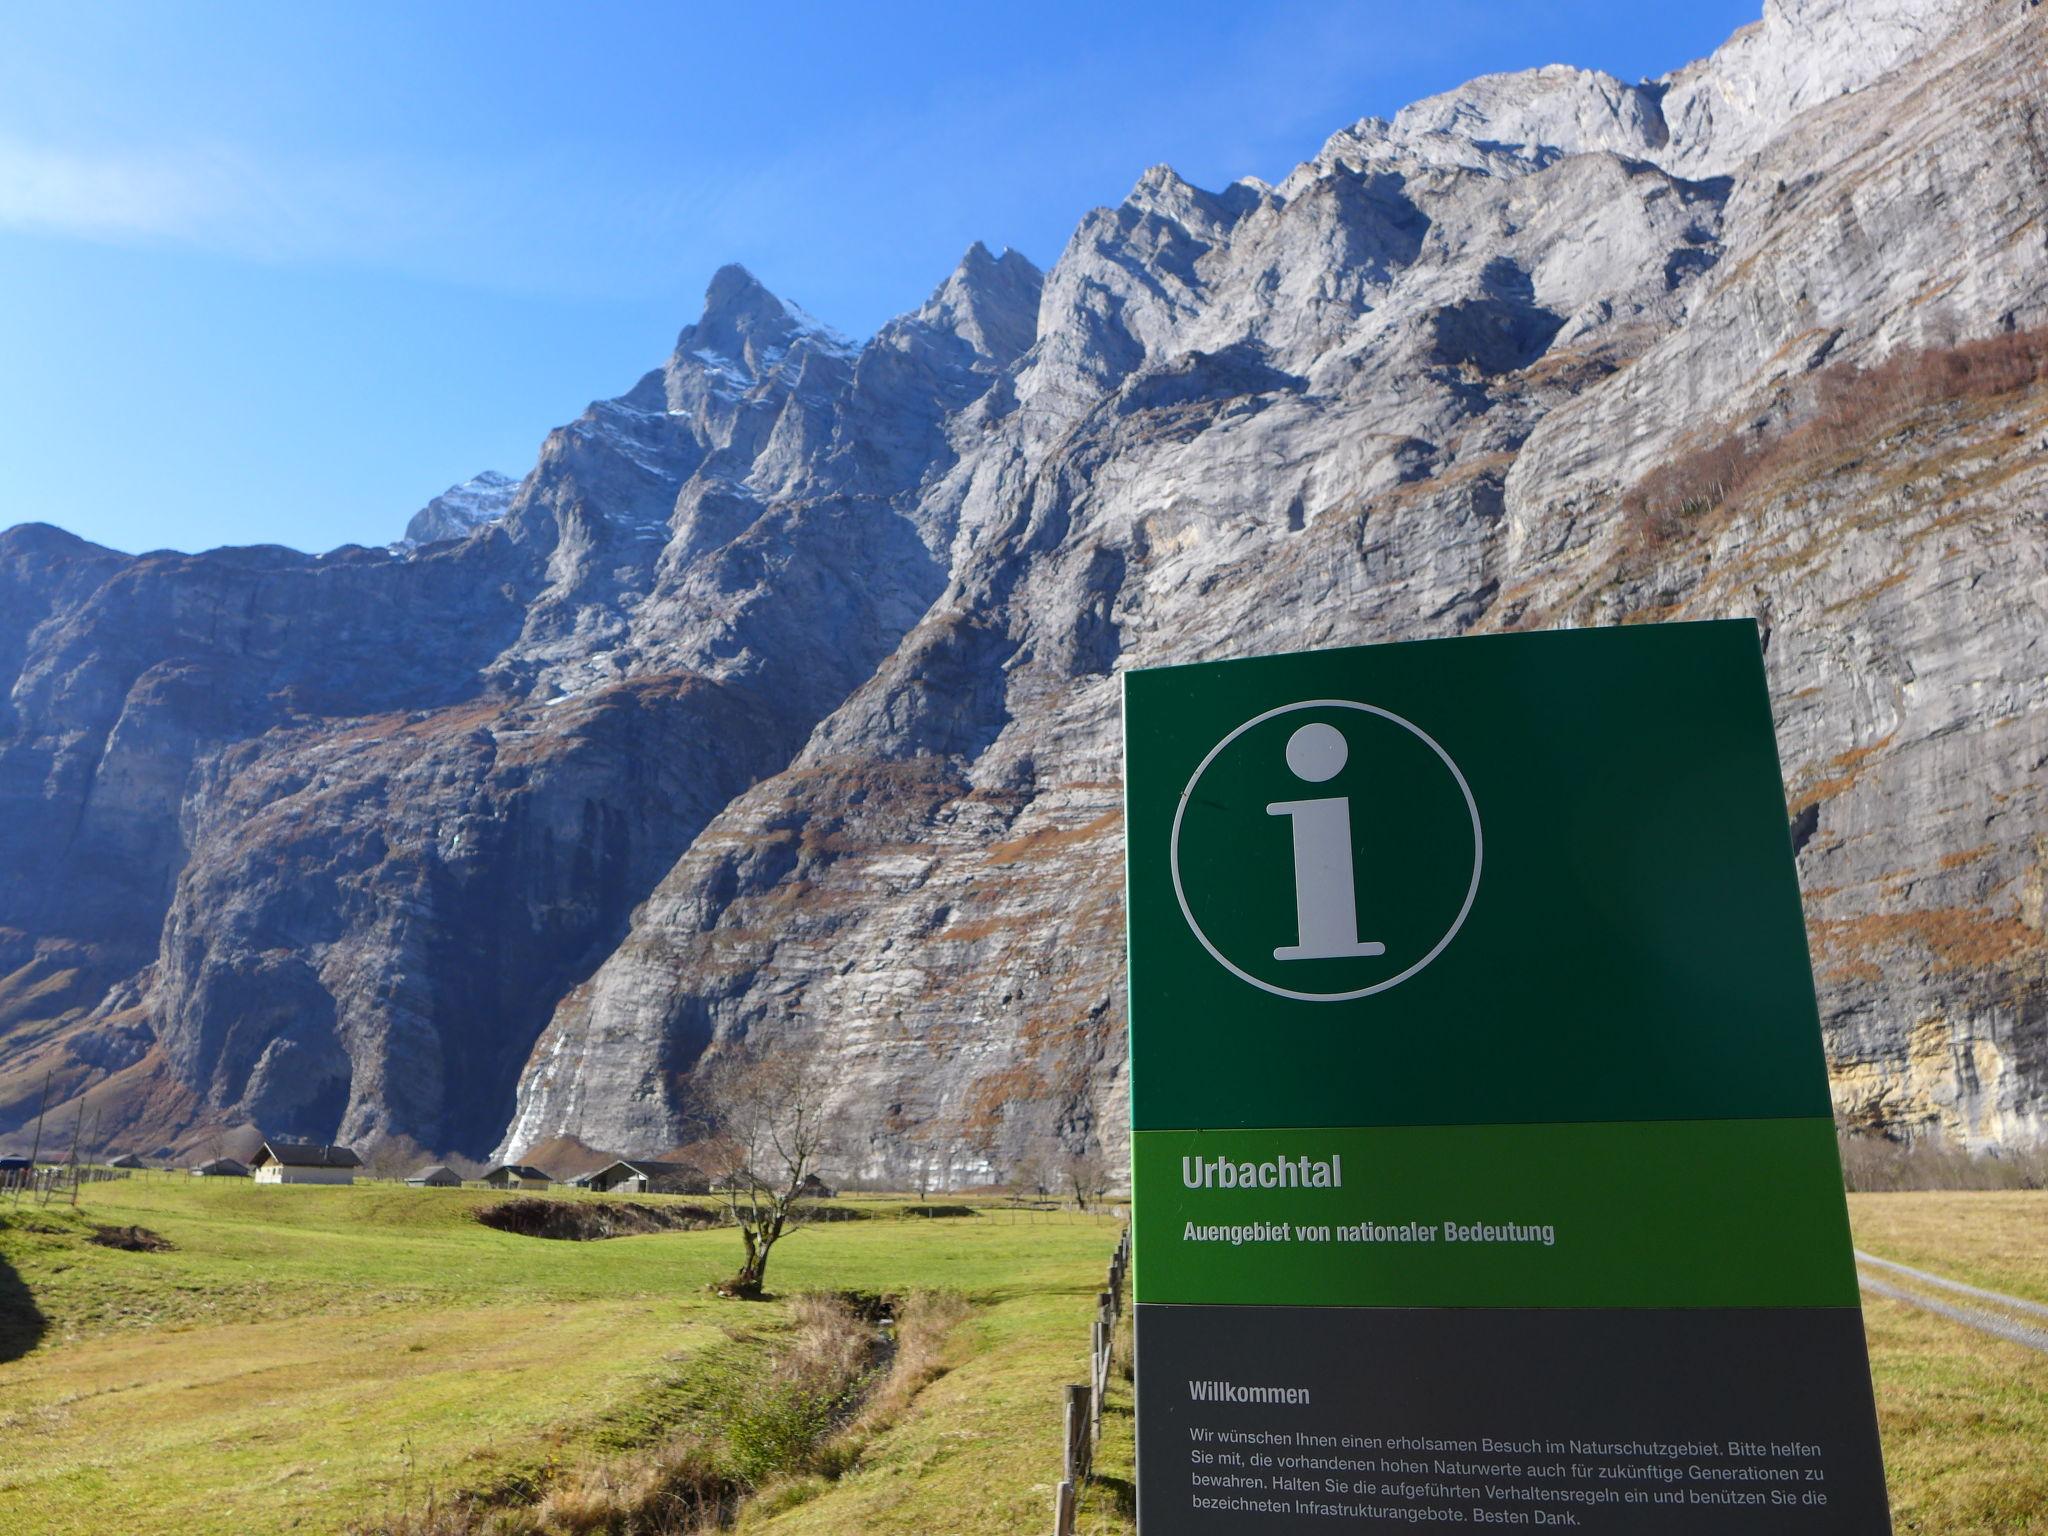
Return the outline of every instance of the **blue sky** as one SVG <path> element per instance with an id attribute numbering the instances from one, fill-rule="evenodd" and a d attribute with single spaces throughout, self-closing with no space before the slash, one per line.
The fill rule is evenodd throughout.
<path id="1" fill-rule="evenodd" d="M 1701 56 L 1760 10 L 1745 3 L 1243 3 L 763 6 L 456 4 L 90 5 L 14 2 L 0 19 L 0 525 L 45 520 L 124 550 L 274 541 L 306 549 L 387 541 L 431 494 L 485 467 L 523 474 L 545 432 L 660 362 L 718 264 L 734 259 L 820 317 L 858 336 L 922 300 L 975 238 L 1049 265 L 1086 208 L 1119 200 L 1146 166 L 1161 161 L 1212 188 L 1247 173 L 1277 179 L 1340 126 L 1490 71 L 1563 61 L 1639 78 Z"/>

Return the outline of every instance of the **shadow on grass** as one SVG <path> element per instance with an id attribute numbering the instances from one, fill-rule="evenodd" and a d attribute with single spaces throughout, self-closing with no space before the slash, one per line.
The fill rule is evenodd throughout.
<path id="1" fill-rule="evenodd" d="M 15 1270 L 4 1259 L 0 1259 L 0 1364 L 18 1359 L 36 1347 L 46 1330 L 47 1322 L 36 1305 L 28 1287 Z"/>
<path id="2" fill-rule="evenodd" d="M 1132 1481 L 1117 1477 L 1093 1476 L 1092 1480 L 1096 1487 L 1108 1493 L 1113 1499 L 1119 1515 L 1126 1520 L 1134 1520 L 1136 1511 L 1135 1487 Z"/>

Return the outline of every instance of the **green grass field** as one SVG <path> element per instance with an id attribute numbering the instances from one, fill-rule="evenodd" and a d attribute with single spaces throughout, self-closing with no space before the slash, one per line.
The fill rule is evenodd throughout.
<path id="1" fill-rule="evenodd" d="M 1865 1312 L 1896 1530 L 1939 1536 L 2048 1536 L 2048 1355 L 1974 1331 L 1894 1300 L 1866 1295 Z M 2048 1304 L 2048 1192 L 1863 1194 L 1848 1197 L 1857 1245 L 1867 1253 L 2020 1298 Z"/>
<path id="2" fill-rule="evenodd" d="M 451 1493 L 511 1486 L 657 1442 L 689 1404 L 693 1361 L 730 1346 L 733 1331 L 775 1327 L 781 1305 L 719 1301 L 704 1286 L 732 1271 L 738 1244 L 728 1232 L 669 1233 L 596 1242 L 551 1242 L 492 1231 L 471 1218 L 497 1194 L 366 1185 L 351 1189 L 261 1188 L 244 1182 L 143 1178 L 88 1187 L 79 1210 L 0 1204 L 0 1250 L 44 1319 L 41 1343 L 0 1370 L 0 1528 L 12 1536 L 339 1531 Z M 789 1536 L 1040 1532 L 1046 1525 L 1059 1458 L 1058 1389 L 1085 1376 L 1086 1324 L 1117 1229 L 1110 1221 L 984 1216 L 944 1220 L 875 1219 L 811 1227 L 776 1250 L 772 1291 L 957 1289 L 975 1308 L 947 1342 L 946 1369 L 837 1481 L 808 1480 L 771 1490 L 740 1528 Z M 1950 1536 L 2048 1536 L 2048 1358 L 1889 1301 L 1873 1300 L 1867 1313 L 1899 1529 Z M 2048 1194 L 1852 1196 L 1859 1244 L 1880 1255 L 2011 1293 L 2048 1301 Z M 1129 1531 L 1129 1386 L 1118 1378 L 1097 1485 L 1082 1502 L 1084 1532 Z M 92 1224 L 145 1226 L 176 1245 L 169 1253 L 129 1253 L 86 1243 Z"/>
<path id="3" fill-rule="evenodd" d="M 470 1217 L 498 1194 L 371 1185 L 345 1189 L 258 1187 L 245 1182 L 142 1178 L 87 1187 L 80 1210 L 1 1207 L 0 1254 L 26 1284 L 48 1329 L 36 1350 L 0 1369 L 0 1441 L 25 1453 L 0 1460 L 0 1531 L 26 1533 L 333 1531 L 424 1495 L 492 1486 L 658 1433 L 668 1398 L 686 1390 L 691 1355 L 776 1315 L 777 1305 L 724 1302 L 703 1289 L 735 1268 L 737 1241 L 719 1230 L 584 1242 L 545 1241 L 491 1231 Z M 855 1221 L 815 1227 L 784 1240 L 770 1274 L 772 1290 L 956 1288 L 978 1304 L 966 1346 L 999 1412 L 977 1452 L 1014 1471 L 1015 1496 L 960 1530 L 1007 1530 L 1058 1451 L 1052 1411 L 1024 1411 L 1033 1396 L 1048 1404 L 1085 1349 L 1086 1324 L 1116 1226 L 1087 1218 L 1022 1224 L 1000 1219 Z M 177 1245 L 168 1253 L 126 1253 L 85 1243 L 89 1223 L 143 1225 Z M 970 1447 L 966 1429 L 948 1430 L 938 1459 Z"/>

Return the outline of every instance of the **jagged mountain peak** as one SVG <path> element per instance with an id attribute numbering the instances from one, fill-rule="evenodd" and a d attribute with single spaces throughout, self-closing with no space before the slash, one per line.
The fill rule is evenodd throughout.
<path id="1" fill-rule="evenodd" d="M 993 255 L 981 241 L 973 242 L 952 272 L 910 319 L 912 323 L 934 327 L 958 337 L 995 366 L 1003 368 L 1028 349 L 1036 335 L 1037 312 L 1044 281 L 1044 273 L 1022 253 L 1006 247 L 1000 257 Z"/>
<path id="2" fill-rule="evenodd" d="M 848 356 L 856 349 L 848 338 L 772 292 L 742 265 L 730 263 L 716 270 L 707 288 L 702 315 L 678 336 L 676 361 L 694 360 L 717 370 L 742 370 L 748 382 L 758 381 L 778 369 L 791 349 L 802 345 L 814 351 Z"/>
<path id="3" fill-rule="evenodd" d="M 1261 202 L 1262 192 L 1250 181 L 1236 181 L 1219 191 L 1207 191 L 1184 178 L 1171 165 L 1161 162 L 1144 170 L 1125 200 L 1125 206 L 1163 217 L 1192 229 L 1225 229 Z"/>
<path id="4" fill-rule="evenodd" d="M 1401 109 L 1392 119 L 1365 117 L 1330 137 L 1317 156 L 1281 184 L 1290 196 L 1336 165 L 1415 162 L 1434 167 L 1515 175 L 1542 168 L 1562 156 L 1601 152 L 1650 161 L 1669 172 L 1695 180 L 1728 174 L 1806 109 L 1863 87 L 1928 50 L 1972 17 L 1991 13 L 1981 0 L 1769 0 L 1760 20 L 1739 29 L 1713 54 L 1653 79 L 1631 84 L 1600 70 L 1557 64 L 1482 76 Z"/>
<path id="5" fill-rule="evenodd" d="M 1761 19 L 1737 31 L 1713 55 L 1674 71 L 1654 83 L 1664 92 L 1661 104 L 1671 144 L 1659 161 L 1669 170 L 1696 178 L 1729 173 L 1759 150 L 1799 114 L 1830 99 L 1861 89 L 1924 53 L 1967 22 L 2009 14 L 2008 7 L 1979 0 L 1766 0 Z"/>
<path id="6" fill-rule="evenodd" d="M 1525 71 L 1487 75 L 1402 109 L 1389 124 L 1391 135 L 1412 143 L 1429 135 L 1444 135 L 1483 150 L 1509 150 L 1539 160 L 1551 155 L 1606 151 L 1629 157 L 1649 157 L 1669 138 L 1659 107 L 1660 89 L 1628 84 L 1602 71 L 1553 64 Z"/>
<path id="7" fill-rule="evenodd" d="M 726 263 L 716 270 L 707 285 L 700 324 L 707 325 L 723 321 L 731 322 L 766 316 L 778 319 L 786 318 L 786 311 L 781 301 L 742 263 Z"/>
<path id="8" fill-rule="evenodd" d="M 999 254 L 992 253 L 984 242 L 976 239 L 968 248 L 938 291 L 958 286 L 982 289 L 1017 283 L 1034 283 L 1042 281 L 1043 271 L 1023 253 L 1006 245 Z"/>

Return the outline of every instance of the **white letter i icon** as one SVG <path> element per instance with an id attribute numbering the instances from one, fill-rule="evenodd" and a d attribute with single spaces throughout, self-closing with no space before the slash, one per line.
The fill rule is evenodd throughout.
<path id="1" fill-rule="evenodd" d="M 1298 943 L 1274 949 L 1276 960 L 1327 959 L 1378 956 L 1386 952 L 1382 943 L 1358 940 L 1353 860 L 1348 797 L 1334 797 L 1270 803 L 1267 814 L 1292 818 Z M 1345 766 L 1349 747 L 1342 733 L 1329 724 L 1313 723 L 1298 728 L 1286 744 L 1288 767 L 1303 781 L 1319 783 L 1332 778 Z"/>

